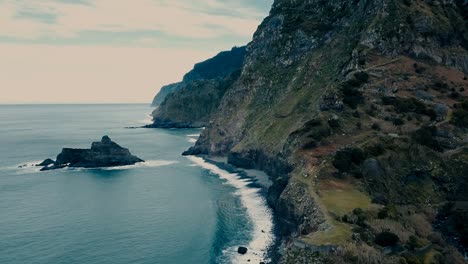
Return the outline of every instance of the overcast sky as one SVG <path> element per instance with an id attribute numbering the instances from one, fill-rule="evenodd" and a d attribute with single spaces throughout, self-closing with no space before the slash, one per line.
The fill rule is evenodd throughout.
<path id="1" fill-rule="evenodd" d="M 208 58 L 223 50 L 248 43 L 260 22 L 267 15 L 273 0 L 0 0 L 0 103 L 119 103 L 150 102 L 160 86 L 177 81 L 198 62 Z"/>

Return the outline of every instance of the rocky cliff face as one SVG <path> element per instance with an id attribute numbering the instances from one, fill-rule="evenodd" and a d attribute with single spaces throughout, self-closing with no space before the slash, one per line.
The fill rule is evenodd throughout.
<path id="1" fill-rule="evenodd" d="M 171 94 L 180 89 L 183 84 L 182 82 L 177 82 L 179 83 L 175 83 L 163 86 L 158 93 L 154 98 L 152 102 L 151 106 L 156 107 L 157 107 L 163 103 L 167 96 Z"/>
<path id="2" fill-rule="evenodd" d="M 179 90 L 183 87 L 191 85 L 193 81 L 210 80 L 223 80 L 234 72 L 239 70 L 243 64 L 246 52 L 246 46 L 241 47 L 235 47 L 228 51 L 221 52 L 214 57 L 202 62 L 195 64 L 194 68 L 191 71 L 184 75 L 183 80 L 180 82 L 163 86 L 153 100 L 152 105 L 156 107 L 162 104 L 167 96 Z"/>
<path id="3" fill-rule="evenodd" d="M 336 263 L 422 263 L 428 259 L 432 261 L 463 263 L 459 253 L 451 245 L 463 250 L 463 245 L 444 236 L 436 219 L 441 206 L 450 201 L 466 216 L 467 176 L 463 173 L 468 167 L 466 143 L 467 120 L 468 58 L 467 1 L 459 0 L 434 1 L 422 0 L 275 0 L 269 17 L 264 20 L 248 46 L 246 58 L 240 75 L 225 92 L 207 127 L 194 147 L 184 154 L 228 155 L 230 163 L 241 167 L 261 169 L 269 173 L 275 183 L 269 191 L 269 201 L 276 212 L 284 232 L 286 248 L 282 263 L 315 263 L 314 260 Z M 314 251 L 324 245 L 337 245 L 340 249 L 316 258 L 303 258 L 305 250 Z M 463 237 L 466 224 L 456 226 L 458 237 Z"/>
<path id="4" fill-rule="evenodd" d="M 160 106 L 152 113 L 154 124 L 147 126 L 151 128 L 200 128 L 209 125 L 211 117 L 218 107 L 226 91 L 239 76 L 239 71 L 232 73 L 224 79 L 208 80 L 197 80 L 179 84 L 178 90 L 168 95 Z"/>

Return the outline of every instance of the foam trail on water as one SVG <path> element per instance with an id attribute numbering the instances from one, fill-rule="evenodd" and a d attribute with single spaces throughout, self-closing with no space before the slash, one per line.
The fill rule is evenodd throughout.
<path id="1" fill-rule="evenodd" d="M 196 143 L 198 139 L 200 136 L 200 134 L 191 134 L 187 135 L 188 142 L 192 143 Z"/>
<path id="2" fill-rule="evenodd" d="M 38 161 L 29 161 L 9 167 L 5 168 L 9 170 L 14 170 L 18 171 L 23 174 L 27 174 L 40 172 L 40 169 L 43 168 L 35 165 L 42 163 L 42 160 Z"/>
<path id="3" fill-rule="evenodd" d="M 198 157 L 190 156 L 187 158 L 199 166 L 217 175 L 222 179 L 226 180 L 228 184 L 235 187 L 243 205 L 247 210 L 248 215 L 254 225 L 253 228 L 252 238 L 248 245 L 237 245 L 240 246 L 246 246 L 248 250 L 247 254 L 241 255 L 237 253 L 237 247 L 224 250 L 225 254 L 229 255 L 233 263 L 249 263 L 246 261 L 250 260 L 250 263 L 258 263 L 262 261 L 267 261 L 266 256 L 267 251 L 274 241 L 273 226 L 273 218 L 272 213 L 267 204 L 265 199 L 259 193 L 260 189 L 248 187 L 248 185 L 251 181 L 247 179 L 242 179 L 237 173 L 230 173 L 221 169 L 215 165 L 207 162 L 203 159 Z"/>
<path id="4" fill-rule="evenodd" d="M 178 163 L 177 161 L 161 160 L 151 160 L 143 162 L 132 165 L 122 166 L 109 167 L 97 168 L 90 168 L 88 169 L 108 170 L 125 170 L 137 168 L 152 168 L 157 167 L 166 166 Z M 87 169 L 89 168 L 66 168 L 69 170 L 74 170 Z"/>
<path id="5" fill-rule="evenodd" d="M 73 168 L 67 167 L 62 170 L 68 171 L 91 170 L 125 170 L 137 168 L 152 168 L 157 167 L 166 166 L 178 163 L 178 161 L 160 160 L 151 160 L 143 162 L 132 165 L 124 166 L 107 167 L 99 168 Z M 20 173 L 24 174 L 35 173 L 40 172 L 41 166 L 35 166 L 43 161 L 30 161 L 17 165 L 13 167 L 9 167 L 9 169 L 14 170 L 19 170 Z"/>

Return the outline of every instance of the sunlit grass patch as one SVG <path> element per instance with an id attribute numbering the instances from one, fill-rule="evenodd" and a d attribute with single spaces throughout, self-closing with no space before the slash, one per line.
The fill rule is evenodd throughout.
<path id="1" fill-rule="evenodd" d="M 335 216 L 341 216 L 349 213 L 355 209 L 355 208 L 368 209 L 372 207 L 372 202 L 370 197 L 356 188 L 356 187 L 348 183 L 331 180 L 318 185 L 318 190 L 320 198 L 327 209 L 329 213 Z"/>

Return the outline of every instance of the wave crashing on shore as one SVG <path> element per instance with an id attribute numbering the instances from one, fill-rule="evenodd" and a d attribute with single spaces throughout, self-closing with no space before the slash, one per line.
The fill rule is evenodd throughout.
<path id="1" fill-rule="evenodd" d="M 223 252 L 229 256 L 233 263 L 247 263 L 248 259 L 252 263 L 256 263 L 268 261 L 267 256 L 268 250 L 272 245 L 274 241 L 273 224 L 273 216 L 271 211 L 266 202 L 265 198 L 261 196 L 260 189 L 247 186 L 252 182 L 248 179 L 243 179 L 236 173 L 230 173 L 222 169 L 215 165 L 205 161 L 203 158 L 192 156 L 186 157 L 199 166 L 218 176 L 229 184 L 237 189 L 236 195 L 238 195 L 243 205 L 246 209 L 249 217 L 254 225 L 251 240 L 247 246 L 248 250 L 247 254 L 241 255 L 237 253 L 237 247 L 227 249 Z M 246 245 L 237 245 L 241 247 Z"/>

